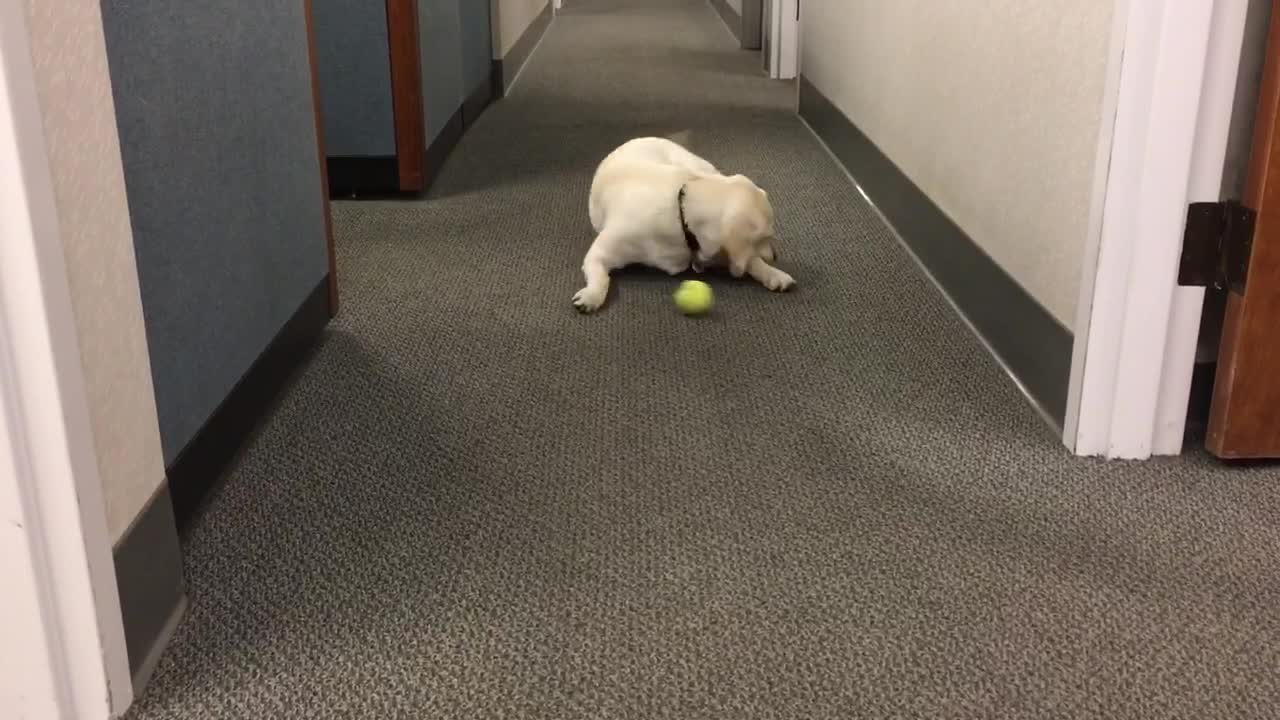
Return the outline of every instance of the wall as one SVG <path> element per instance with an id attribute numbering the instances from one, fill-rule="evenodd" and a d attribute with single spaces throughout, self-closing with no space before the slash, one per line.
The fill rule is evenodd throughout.
<path id="1" fill-rule="evenodd" d="M 175 4 L 166 0 L 118 0 L 103 4 L 104 24 L 155 391 L 165 462 L 171 464 L 327 272 L 323 207 L 303 2 L 264 3 L 229 0 Z"/>
<path id="2" fill-rule="evenodd" d="M 25 0 L 45 139 L 52 171 L 60 227 L 87 392 L 97 460 L 106 503 L 108 527 L 113 543 L 119 540 L 165 479 L 128 208 L 98 0 Z"/>
<path id="3" fill-rule="evenodd" d="M 418 0 L 421 73 L 427 143 L 434 140 L 461 106 L 464 96 L 462 62 L 461 25 L 458 0 Z"/>
<path id="4" fill-rule="evenodd" d="M 386 7 L 385 3 L 367 3 L 360 0 L 314 0 L 315 27 L 327 153 L 330 157 L 391 156 L 396 152 Z M 486 3 L 473 0 L 418 0 L 419 39 L 426 135 L 428 144 L 439 135 L 464 99 L 490 78 L 491 66 L 489 9 Z"/>
<path id="5" fill-rule="evenodd" d="M 464 92 L 469 95 L 491 79 L 492 54 L 491 43 L 491 23 L 489 7 L 487 3 L 474 0 L 458 0 L 459 4 L 462 42 L 462 67 Z"/>
<path id="6" fill-rule="evenodd" d="M 313 0 L 314 25 L 318 69 L 322 95 L 322 109 L 327 154 L 334 157 L 353 156 L 390 156 L 396 154 L 386 3 L 361 0 Z"/>
<path id="7" fill-rule="evenodd" d="M 504 58 L 530 25 L 547 7 L 550 0 L 490 0 L 490 10 L 492 19 L 492 35 L 493 57 L 497 59 Z"/>
<path id="8" fill-rule="evenodd" d="M 1111 32 L 1112 0 L 1091 0 L 1073 5 L 1070 12 L 1052 0 L 992 0 L 975 13 L 971 0 L 806 0 L 802 7 L 801 72 L 887 154 L 899 168 L 1065 327 L 1073 327 L 1088 217 L 1105 70 Z"/>

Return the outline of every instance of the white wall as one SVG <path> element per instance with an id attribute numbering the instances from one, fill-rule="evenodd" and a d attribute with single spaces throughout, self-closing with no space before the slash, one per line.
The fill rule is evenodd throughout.
<path id="1" fill-rule="evenodd" d="M 801 71 L 1005 270 L 1070 330 L 1073 326 L 1088 219 L 1114 0 L 1083 0 L 1066 6 L 1055 0 L 987 0 L 978 11 L 973 0 L 807 0 L 802 5 Z"/>
<path id="2" fill-rule="evenodd" d="M 90 409 L 90 418 L 112 540 L 117 542 L 165 478 L 123 173 L 98 0 L 25 0 L 46 147 L 52 171 L 58 215 Z"/>
<path id="3" fill-rule="evenodd" d="M 547 6 L 550 0 L 490 0 L 492 29 L 492 42 L 494 57 L 498 59 L 504 58 L 533 21 Z"/>
<path id="4" fill-rule="evenodd" d="M 47 150 L 25 3 L 0 2 L 0 406 L 0 574 L 5 584 L 0 601 L 0 716 L 28 718 L 103 718 L 121 715 L 131 700 L 129 665 L 92 431 L 73 308 L 60 239 L 56 193 Z"/>

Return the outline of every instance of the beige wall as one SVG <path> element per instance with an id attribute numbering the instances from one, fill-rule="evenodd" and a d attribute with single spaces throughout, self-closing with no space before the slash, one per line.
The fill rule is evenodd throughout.
<path id="1" fill-rule="evenodd" d="M 93 433 L 112 539 L 118 540 L 165 479 L 118 138 L 98 0 L 25 0 L 46 143 L 55 187 L 57 207 L 89 401 Z"/>
<path id="2" fill-rule="evenodd" d="M 532 22 L 549 4 L 550 0 L 490 0 L 491 9 L 492 43 L 495 58 L 500 59 L 505 57 Z"/>
<path id="3" fill-rule="evenodd" d="M 976 12 L 974 0 L 805 0 L 802 9 L 802 73 L 864 131 L 916 184 L 1068 329 L 1073 327 L 1090 206 L 1114 0 L 1084 0 L 1066 5 L 1056 0 L 986 0 Z"/>

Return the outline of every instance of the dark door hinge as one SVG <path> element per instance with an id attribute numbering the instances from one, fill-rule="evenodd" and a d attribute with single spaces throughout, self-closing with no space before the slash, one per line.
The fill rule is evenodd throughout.
<path id="1" fill-rule="evenodd" d="M 1253 239 L 1256 212 L 1236 201 L 1229 201 L 1193 203 L 1189 206 L 1179 267 L 1178 284 L 1182 286 L 1194 286 L 1229 290 L 1238 294 L 1244 293 Z"/>

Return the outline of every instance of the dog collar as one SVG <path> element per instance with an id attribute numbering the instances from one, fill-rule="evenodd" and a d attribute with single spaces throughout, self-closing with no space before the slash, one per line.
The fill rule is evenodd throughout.
<path id="1" fill-rule="evenodd" d="M 677 201 L 680 222 L 689 250 L 694 254 L 695 260 L 699 249 L 699 243 L 697 238 L 688 225 L 686 220 L 684 206 L 684 200 L 686 192 L 686 186 L 682 185 L 679 190 Z"/>

